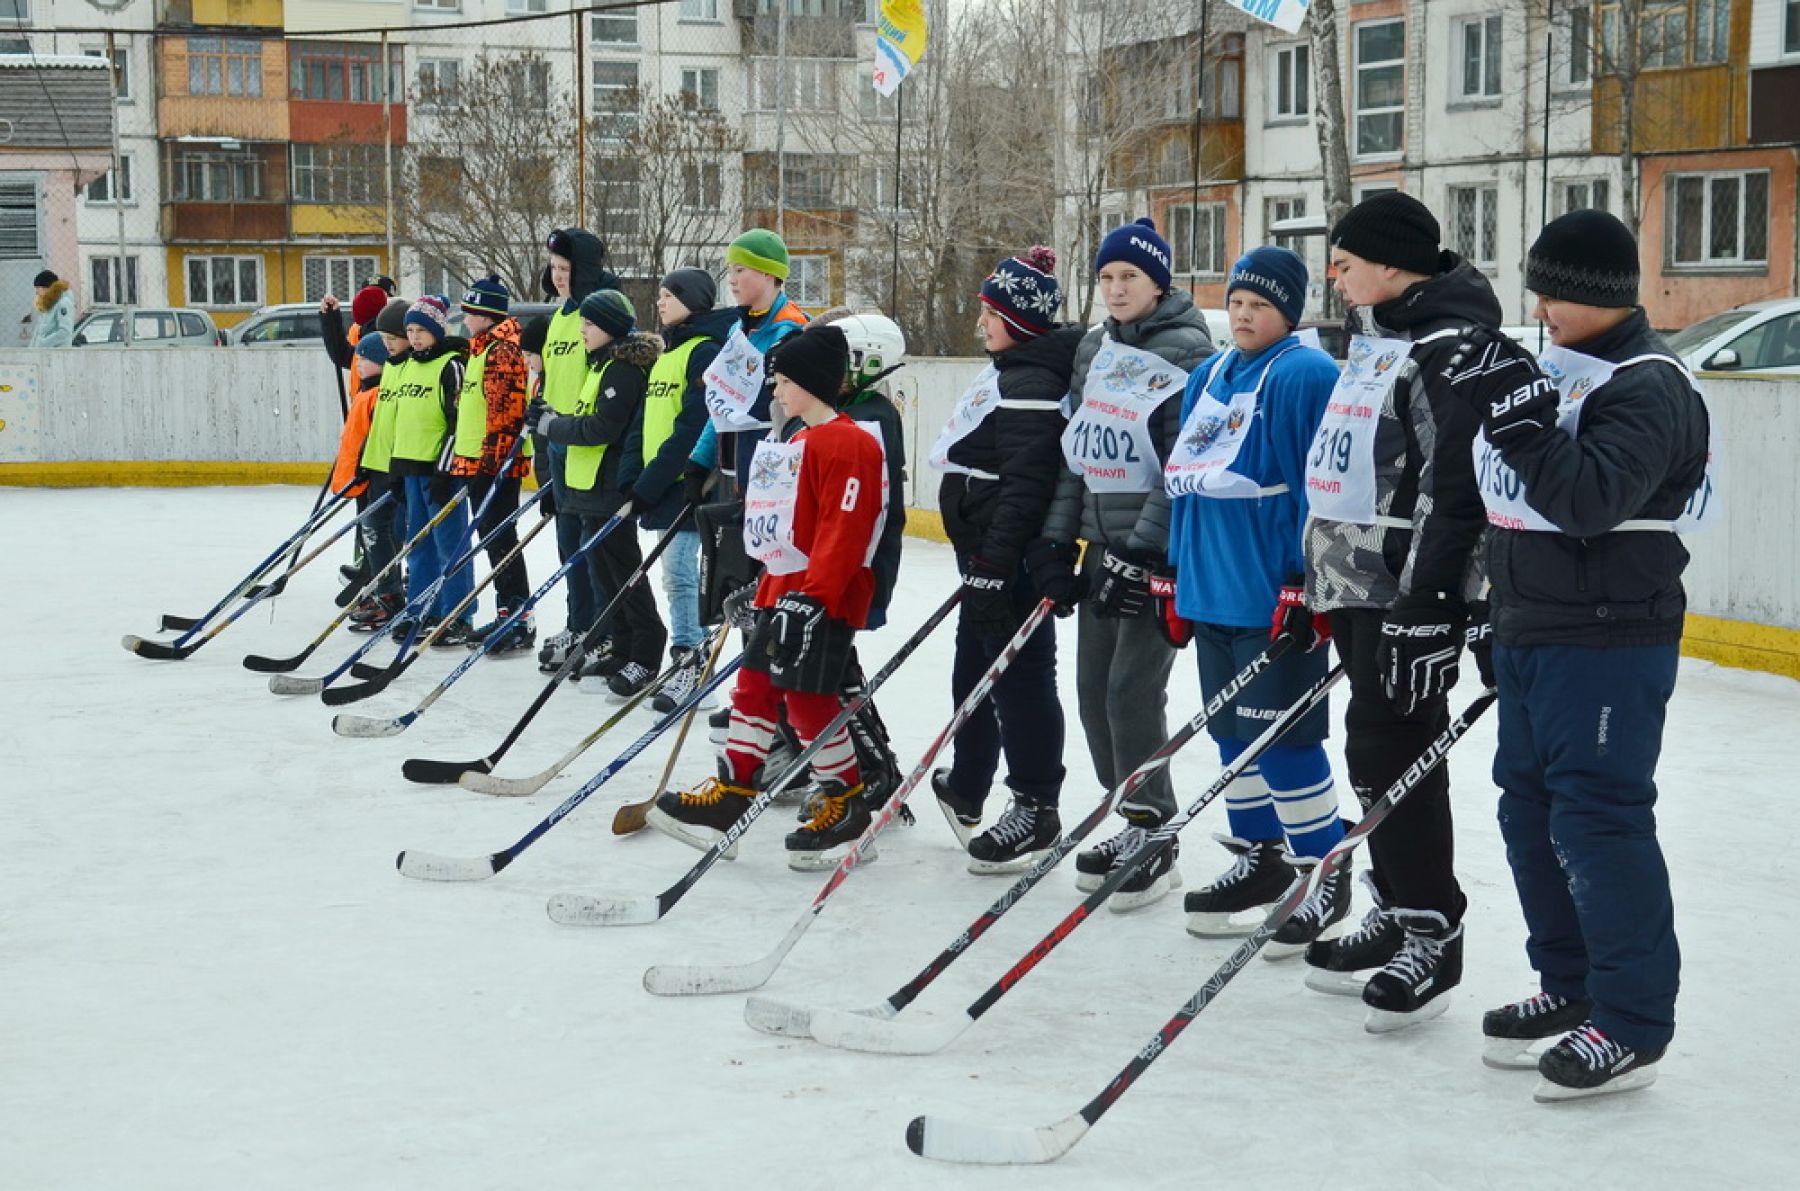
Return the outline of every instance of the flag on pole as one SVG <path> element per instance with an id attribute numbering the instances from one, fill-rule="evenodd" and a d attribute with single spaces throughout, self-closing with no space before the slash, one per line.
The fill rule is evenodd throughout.
<path id="1" fill-rule="evenodd" d="M 1233 6 L 1260 20 L 1273 25 L 1290 34 L 1298 32 L 1305 22 L 1310 0 L 1228 0 Z"/>
<path id="2" fill-rule="evenodd" d="M 891 96 L 919 61 L 926 49 L 927 34 L 926 21 L 922 0 L 882 0 L 872 79 L 874 88 L 882 97 Z"/>

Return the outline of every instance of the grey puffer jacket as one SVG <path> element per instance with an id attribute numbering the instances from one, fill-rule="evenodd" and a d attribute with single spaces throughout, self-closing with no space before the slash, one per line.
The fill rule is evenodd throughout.
<path id="1" fill-rule="evenodd" d="M 1078 537 L 1095 544 L 1145 556 L 1166 557 L 1169 526 L 1169 500 L 1161 484 L 1144 493 L 1096 493 L 1088 490 L 1082 476 L 1069 470 L 1065 464 L 1059 474 L 1056 493 L 1045 521 L 1043 537 L 1054 542 L 1071 543 Z M 1216 352 L 1203 317 L 1187 291 L 1170 291 L 1144 319 L 1124 325 L 1111 318 L 1088 332 L 1078 348 L 1071 386 L 1071 408 L 1080 406 L 1087 374 L 1105 335 L 1117 342 L 1149 351 L 1189 372 Z M 1152 414 L 1148 428 L 1160 463 L 1166 463 L 1180 429 L 1180 392 L 1176 392 Z"/>

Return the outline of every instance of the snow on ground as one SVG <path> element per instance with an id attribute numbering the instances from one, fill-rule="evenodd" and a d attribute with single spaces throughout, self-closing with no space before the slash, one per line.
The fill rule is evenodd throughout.
<path id="1" fill-rule="evenodd" d="M 1684 662 L 1662 766 L 1662 818 L 1685 960 L 1680 1033 L 1651 1091 L 1557 1108 L 1531 1102 L 1532 1074 L 1493 1072 L 1479 1064 L 1479 1011 L 1533 990 L 1486 774 L 1494 724 L 1483 722 L 1453 756 L 1461 870 L 1471 898 L 1466 979 L 1444 1019 L 1398 1036 L 1365 1035 L 1359 1002 L 1308 993 L 1295 964 L 1254 963 L 1061 1164 L 1034 1171 L 935 1166 L 906 1152 L 902 1130 L 921 1111 L 1016 1127 L 1060 1119 L 1097 1092 L 1229 952 L 1186 936 L 1178 897 L 1132 915 L 1095 917 L 957 1043 L 935 1057 L 863 1057 L 755 1033 L 741 1023 L 743 997 L 655 999 L 639 983 L 652 962 L 749 961 L 775 944 L 821 880 L 785 870 L 778 841 L 792 813 L 778 808 L 658 926 L 580 930 L 553 925 L 542 908 L 554 892 L 653 893 L 699 856 L 654 832 L 620 840 L 609 833 L 613 807 L 648 793 L 667 754 L 654 747 L 498 877 L 463 887 L 410 881 L 395 874 L 394 855 L 408 846 L 474 857 L 512 843 L 652 721 L 643 711 L 537 796 L 509 800 L 404 781 L 404 757 L 476 757 L 495 745 L 541 682 L 529 660 L 482 662 L 410 731 L 392 740 L 336 739 L 317 699 L 273 697 L 241 655 L 295 652 L 329 618 L 335 582 L 324 560 L 185 663 L 149 663 L 119 648 L 122 633 L 150 633 L 162 612 L 198 615 L 305 512 L 300 489 L 0 491 L 8 641 L 0 674 L 5 856 L 0 878 L 0 1184 L 13 1189 L 379 1188 L 892 1187 L 1664 1187 L 1777 1185 L 1790 1158 L 1795 1052 L 1790 1016 L 1799 689 L 1767 676 Z M 923 799 L 918 826 L 884 835 L 880 860 L 852 877 L 764 992 L 819 1005 L 868 1006 L 893 990 L 961 931 L 1005 884 L 967 875 L 934 805 Z M 1069 874 L 1048 879 L 907 1012 L 920 1017 L 955 1014 L 1078 901 Z M 948 716 L 949 629 L 932 638 L 879 699 L 908 767 Z M 948 550 L 911 541 L 894 626 L 867 640 L 864 656 L 877 665 L 953 586 Z M 545 765 L 611 709 L 573 689 L 553 699 L 501 770 L 518 775 Z M 1070 722 L 1068 819 L 1098 799 L 1073 713 L 1072 626 L 1060 624 Z M 1217 806 L 1189 833 L 1182 863 L 1191 888 L 1223 868 Z M 359 711 L 395 713 L 410 707 L 455 660 L 439 654 Z M 1217 769 L 1203 744 L 1177 759 L 1178 791 L 1192 798 Z M 687 781 L 711 771 L 708 746 L 696 732 L 676 772 Z M 1170 700 L 1181 717 L 1198 706 L 1185 658 Z M 321 673 L 350 649 L 337 638 L 302 672 Z M 531 548 L 534 580 L 553 569 L 548 534 Z M 561 622 L 560 593 L 542 623 Z"/>

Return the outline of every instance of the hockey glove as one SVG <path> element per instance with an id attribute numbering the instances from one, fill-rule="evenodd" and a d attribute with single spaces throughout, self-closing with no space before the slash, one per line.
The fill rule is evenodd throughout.
<path id="1" fill-rule="evenodd" d="M 526 410 L 525 424 L 532 432 L 540 437 L 548 438 L 549 427 L 558 415 L 540 398 L 532 401 Z"/>
<path id="2" fill-rule="evenodd" d="M 1382 625 L 1376 660 L 1385 692 L 1400 716 L 1412 716 L 1422 704 L 1447 692 L 1458 678 L 1458 658 L 1468 617 L 1463 602 L 1447 594 L 1427 591 L 1404 594 L 1398 599 Z"/>
<path id="3" fill-rule="evenodd" d="M 725 618 L 731 625 L 747 635 L 754 627 L 757 611 L 753 603 L 758 584 L 754 579 L 729 592 L 721 599 L 721 609 Z"/>
<path id="4" fill-rule="evenodd" d="M 1150 588 L 1155 623 L 1168 643 L 1176 649 L 1185 648 L 1192 638 L 1192 623 L 1176 612 L 1176 576 L 1172 569 L 1158 568 L 1153 570 L 1150 579 Z"/>
<path id="5" fill-rule="evenodd" d="M 986 564 L 978 557 L 970 557 L 964 564 L 961 575 L 962 595 L 962 619 L 976 632 L 985 637 L 1009 637 L 1016 629 L 1021 619 L 1015 611 L 1006 576 Z"/>
<path id="6" fill-rule="evenodd" d="M 1329 640 L 1331 635 L 1329 619 L 1324 613 L 1312 613 L 1306 602 L 1302 576 L 1290 576 L 1279 591 L 1278 600 L 1273 613 L 1270 640 L 1273 641 L 1285 635 L 1291 638 L 1300 649 L 1308 652 Z"/>
<path id="7" fill-rule="evenodd" d="M 1096 605 L 1096 615 L 1106 618 L 1135 618 L 1151 613 L 1150 578 L 1153 569 L 1149 561 L 1107 548 L 1104 552 L 1100 568 L 1100 580 L 1092 598 Z"/>
<path id="8" fill-rule="evenodd" d="M 1076 551 L 1073 544 L 1041 539 L 1029 545 L 1023 557 L 1033 584 L 1042 597 L 1052 601 L 1054 614 L 1061 619 L 1071 615 L 1087 593 L 1085 580 L 1078 572 Z"/>
<path id="9" fill-rule="evenodd" d="M 1492 655 L 1492 631 L 1489 602 L 1484 599 L 1470 603 L 1468 625 L 1465 631 L 1465 642 L 1476 664 L 1481 683 L 1488 689 L 1495 689 L 1496 683 Z"/>
<path id="10" fill-rule="evenodd" d="M 1506 335 L 1479 327 L 1466 327 L 1443 374 L 1453 393 L 1473 406 L 1482 417 L 1489 441 L 1502 450 L 1513 441 L 1527 441 L 1555 424 L 1559 400 L 1554 384 L 1542 373 L 1530 352 Z"/>
<path id="11" fill-rule="evenodd" d="M 790 592 L 778 598 L 772 610 L 769 655 L 772 666 L 787 670 L 797 668 L 817 637 L 819 629 L 827 616 L 822 602 L 810 596 Z"/>

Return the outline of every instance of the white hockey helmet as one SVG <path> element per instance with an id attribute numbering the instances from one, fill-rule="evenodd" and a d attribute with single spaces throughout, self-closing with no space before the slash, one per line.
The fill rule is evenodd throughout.
<path id="1" fill-rule="evenodd" d="M 854 390 L 904 363 L 907 345 L 902 330 L 894 320 L 879 313 L 861 313 L 846 316 L 833 322 L 846 336 L 850 352 L 849 379 Z"/>

